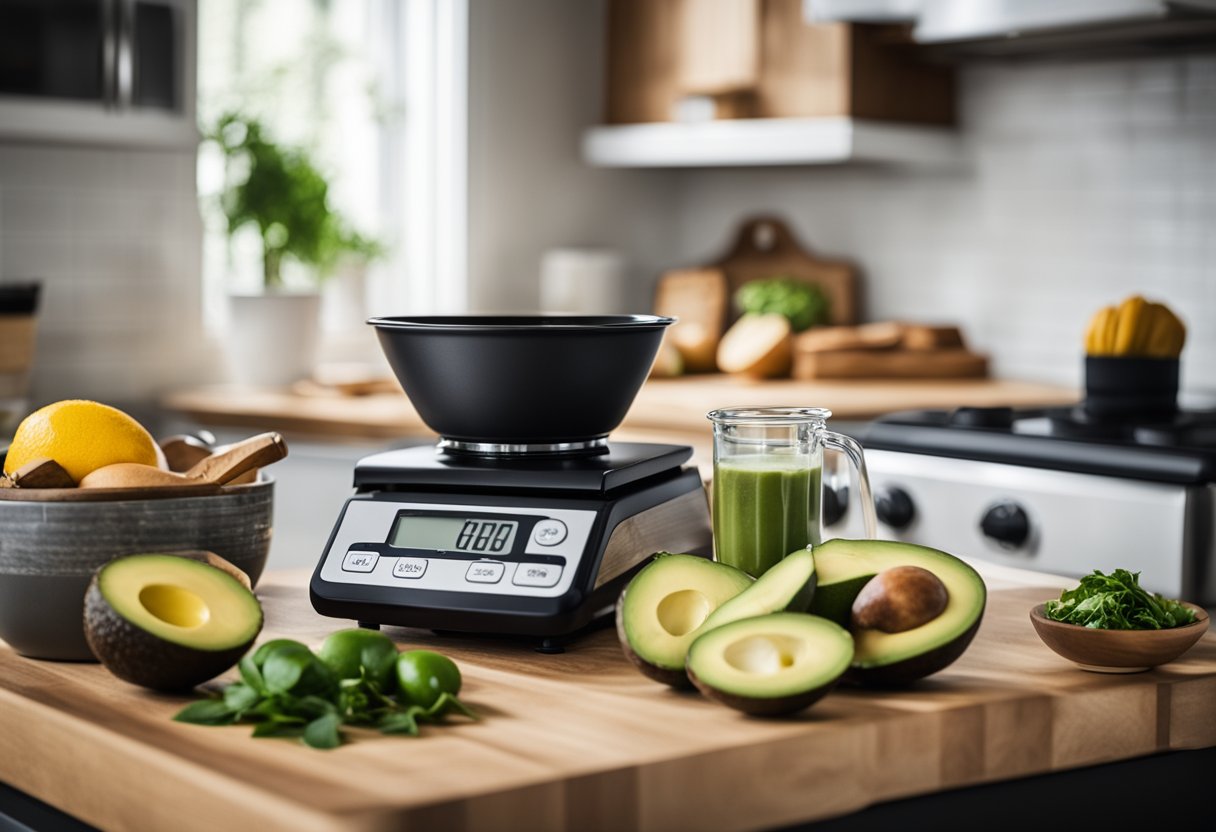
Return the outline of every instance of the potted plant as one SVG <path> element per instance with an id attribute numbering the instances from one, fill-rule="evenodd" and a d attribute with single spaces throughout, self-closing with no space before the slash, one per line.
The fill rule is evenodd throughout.
<path id="1" fill-rule="evenodd" d="M 352 230 L 329 204 L 328 183 L 304 149 L 283 146 L 270 139 L 259 120 L 232 112 L 221 117 L 208 137 L 217 143 L 225 158 L 225 186 L 220 198 L 229 236 L 251 225 L 261 239 L 263 288 L 259 293 L 230 295 L 231 310 L 228 346 L 232 376 L 237 382 L 261 386 L 289 384 L 312 373 L 319 337 L 320 280 L 332 273 L 348 251 L 365 261 L 380 254 L 380 245 Z M 283 267 L 291 260 L 307 267 L 304 285 L 287 285 Z"/>

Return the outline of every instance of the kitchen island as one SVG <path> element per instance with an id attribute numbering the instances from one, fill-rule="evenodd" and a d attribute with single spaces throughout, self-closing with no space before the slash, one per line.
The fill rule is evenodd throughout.
<path id="1" fill-rule="evenodd" d="M 290 741 L 250 739 L 248 727 L 208 728 L 170 721 L 186 699 L 150 693 L 120 682 L 100 666 L 32 661 L 0 646 L 0 780 L 100 828 L 139 830 L 291 829 L 302 830 L 479 829 L 768 829 L 846 814 L 875 803 L 1182 749 L 1216 747 L 1216 634 L 1210 633 L 1181 660 L 1147 673 L 1113 676 L 1082 672 L 1047 649 L 1035 636 L 1027 616 L 1030 607 L 1068 583 L 1057 577 L 975 563 L 990 587 L 989 605 L 969 652 L 948 669 L 906 691 L 839 689 L 798 717 L 776 720 L 751 719 L 690 694 L 672 692 L 640 676 L 625 660 L 610 629 L 593 633 L 557 656 L 534 653 L 528 645 L 501 640 L 448 637 L 394 627 L 386 631 L 402 646 L 436 648 L 458 660 L 467 679 L 463 697 L 484 716 L 480 722 L 428 729 L 417 739 L 352 732 L 353 742 L 331 752 L 314 751 Z M 343 623 L 315 615 L 307 601 L 307 572 L 270 574 L 257 589 L 267 614 L 262 640 L 287 635 L 314 645 Z"/>

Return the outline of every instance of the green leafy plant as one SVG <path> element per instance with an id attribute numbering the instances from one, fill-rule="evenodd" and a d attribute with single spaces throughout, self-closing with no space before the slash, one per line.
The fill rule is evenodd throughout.
<path id="1" fill-rule="evenodd" d="M 1077 588 L 1062 592 L 1059 600 L 1048 601 L 1045 606 L 1045 614 L 1049 619 L 1091 628 L 1124 630 L 1165 629 L 1192 623 L 1195 619 L 1194 612 L 1179 602 L 1146 591 L 1139 584 L 1139 574 L 1116 568 L 1111 574 L 1107 575 L 1098 570 L 1082 578 Z"/>
<path id="2" fill-rule="evenodd" d="M 375 728 L 386 734 L 419 735 L 421 723 L 440 723 L 453 713 L 477 720 L 477 716 L 455 696 L 456 691 L 443 690 L 433 702 L 418 704 L 402 694 L 390 695 L 383 663 L 397 661 L 397 656 L 372 658 L 373 668 L 360 663 L 357 677 L 339 678 L 324 661 L 301 643 L 282 639 L 268 642 L 239 662 L 240 681 L 231 683 L 211 697 L 189 704 L 174 717 L 176 721 L 204 725 L 254 724 L 253 737 L 297 737 L 312 748 L 327 749 L 339 746 L 343 741 L 342 727 L 348 725 Z"/>
<path id="3" fill-rule="evenodd" d="M 786 277 L 777 277 L 769 279 L 752 281 L 741 286 L 734 295 L 734 302 L 742 313 L 763 314 L 775 313 L 784 315 L 789 321 L 793 331 L 800 332 L 815 326 L 828 323 L 830 319 L 830 300 L 821 288 L 814 284 Z"/>
<path id="4" fill-rule="evenodd" d="M 220 198 L 229 236 L 250 223 L 257 227 L 263 246 L 263 273 L 265 285 L 274 289 L 282 284 L 282 262 L 287 255 L 304 264 L 318 267 L 318 275 L 326 275 L 345 252 L 370 260 L 382 256 L 383 248 L 379 243 L 354 231 L 329 202 L 329 184 L 304 148 L 284 147 L 270 139 L 263 124 L 254 118 L 231 112 L 222 116 L 207 136 L 220 147 L 225 157 L 227 185 Z"/>

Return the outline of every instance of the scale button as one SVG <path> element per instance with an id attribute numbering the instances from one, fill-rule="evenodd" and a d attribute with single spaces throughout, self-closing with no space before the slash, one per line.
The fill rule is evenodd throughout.
<path id="1" fill-rule="evenodd" d="M 516 569 L 513 581 L 514 585 L 537 587 L 552 587 L 558 583 L 564 567 L 554 564 L 528 563 L 520 563 Z"/>
<path id="2" fill-rule="evenodd" d="M 565 523 L 556 519 L 546 519 L 537 523 L 533 532 L 533 540 L 540 546 L 556 546 L 565 540 L 567 536 L 567 527 Z"/>
<path id="3" fill-rule="evenodd" d="M 345 555 L 342 567 L 343 571 L 356 572 L 372 572 L 378 560 L 379 555 L 375 552 L 352 550 Z"/>
<path id="4" fill-rule="evenodd" d="M 424 574 L 428 565 L 428 560 L 424 558 L 410 557 L 399 557 L 393 568 L 393 574 L 395 578 L 410 579 L 420 579 Z"/>
<path id="5" fill-rule="evenodd" d="M 505 567 L 503 563 L 490 561 L 478 561 L 471 564 L 466 574 L 466 581 L 491 584 L 499 582 L 503 576 Z"/>

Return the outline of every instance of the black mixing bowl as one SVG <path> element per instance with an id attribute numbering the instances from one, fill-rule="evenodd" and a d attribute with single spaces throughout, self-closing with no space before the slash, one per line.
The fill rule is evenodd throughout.
<path id="1" fill-rule="evenodd" d="M 585 442 L 603 437 L 620 424 L 649 371 L 665 330 L 675 319 L 645 315 L 609 315 L 601 316 L 419 316 L 371 318 L 368 323 L 376 328 L 379 341 L 400 383 L 425 423 L 442 436 L 459 442 L 532 445 Z"/>

